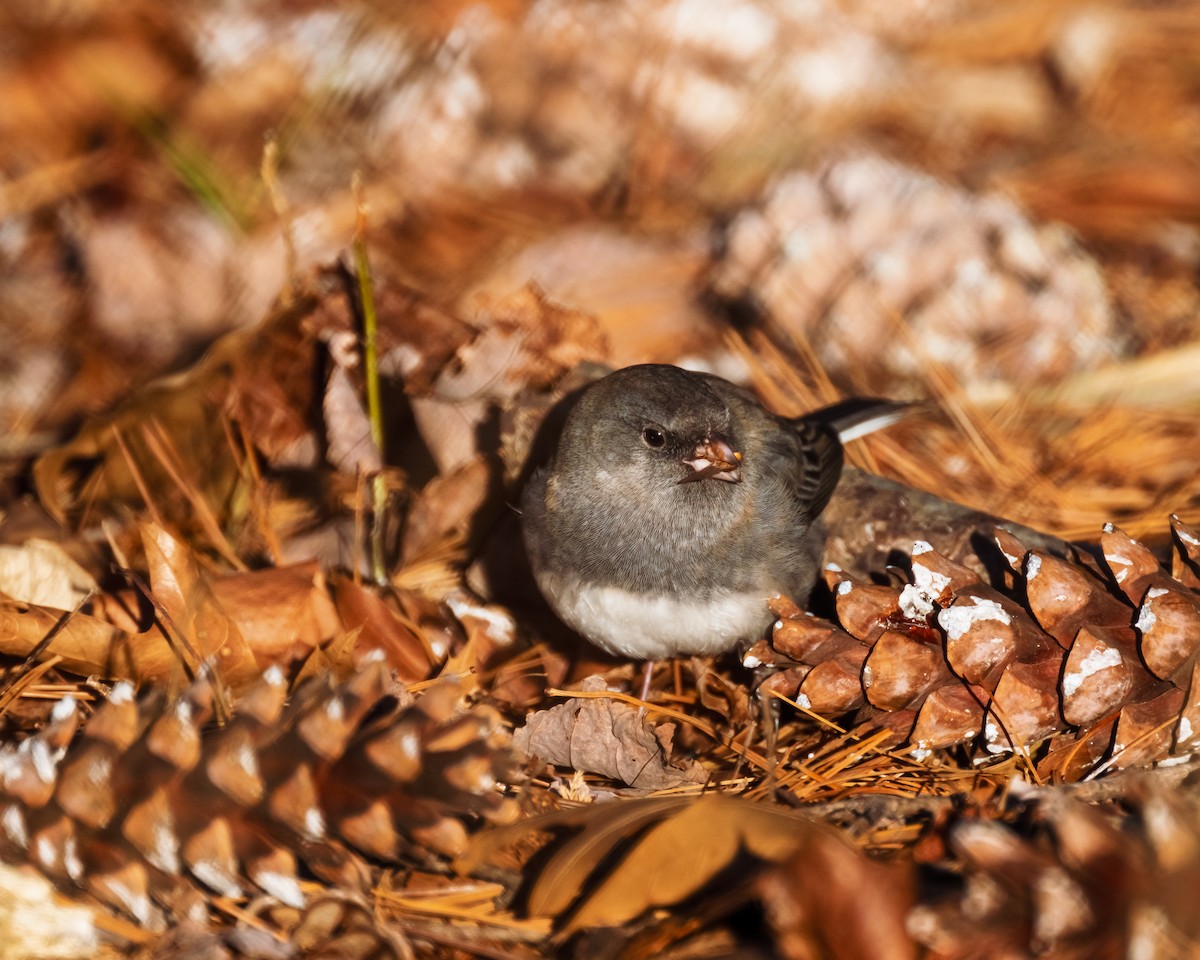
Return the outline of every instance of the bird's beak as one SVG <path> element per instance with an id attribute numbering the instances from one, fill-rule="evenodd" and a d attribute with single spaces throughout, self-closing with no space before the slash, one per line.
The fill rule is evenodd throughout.
<path id="1" fill-rule="evenodd" d="M 742 453 L 734 450 L 729 442 L 723 437 L 713 435 L 698 443 L 691 458 L 682 461 L 694 471 L 683 478 L 680 483 L 695 482 L 703 479 L 712 478 L 732 482 L 741 482 L 740 468 L 743 457 Z"/>

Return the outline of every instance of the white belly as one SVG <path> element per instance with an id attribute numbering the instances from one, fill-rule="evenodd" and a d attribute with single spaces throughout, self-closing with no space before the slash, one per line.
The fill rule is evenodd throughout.
<path id="1" fill-rule="evenodd" d="M 645 660 L 656 660 L 682 655 L 713 655 L 733 649 L 739 641 L 758 639 L 773 618 L 767 606 L 768 593 L 719 594 L 707 601 L 685 601 L 665 596 L 654 597 L 614 587 L 589 585 L 567 590 L 557 577 L 547 575 L 540 579 L 542 588 L 563 620 L 589 640 L 612 654 Z"/>

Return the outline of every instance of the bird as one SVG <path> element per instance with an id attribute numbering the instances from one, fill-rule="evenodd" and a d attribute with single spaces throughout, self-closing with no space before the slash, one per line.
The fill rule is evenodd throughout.
<path id="1" fill-rule="evenodd" d="M 822 514 L 842 474 L 843 442 L 893 423 L 910 405 L 883 400 L 856 400 L 788 419 L 768 411 L 748 390 L 718 376 L 664 364 L 641 364 L 618 369 L 583 389 L 566 418 L 550 459 L 530 476 L 520 501 L 523 540 L 538 588 L 559 618 L 592 644 L 613 655 L 647 662 L 647 686 L 653 661 L 682 656 L 714 656 L 760 638 L 773 621 L 767 600 L 781 594 L 805 603 L 820 569 L 825 539 Z"/>

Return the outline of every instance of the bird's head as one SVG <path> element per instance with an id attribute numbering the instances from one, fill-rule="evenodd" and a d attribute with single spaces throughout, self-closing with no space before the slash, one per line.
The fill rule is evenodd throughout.
<path id="1" fill-rule="evenodd" d="M 729 408 L 703 378 L 675 367 L 650 364 L 621 369 L 588 388 L 566 422 L 557 466 L 580 475 L 588 474 L 600 480 L 641 481 L 643 485 L 661 487 L 714 479 L 738 484 L 742 480 L 743 453 L 734 434 Z"/>

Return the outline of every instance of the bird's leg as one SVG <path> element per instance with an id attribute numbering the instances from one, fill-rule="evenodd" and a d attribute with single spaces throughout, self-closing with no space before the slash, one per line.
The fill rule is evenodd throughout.
<path id="1" fill-rule="evenodd" d="M 777 759 L 779 712 L 777 698 L 771 696 L 764 686 L 760 684 L 758 691 L 759 716 L 764 728 L 764 751 L 767 764 L 766 788 L 768 796 L 773 796 L 777 771 Z"/>
<path id="2" fill-rule="evenodd" d="M 650 692 L 654 666 L 657 661 L 649 660 L 645 663 L 643 684 L 641 688 L 640 697 L 641 701 L 647 701 Z"/>

